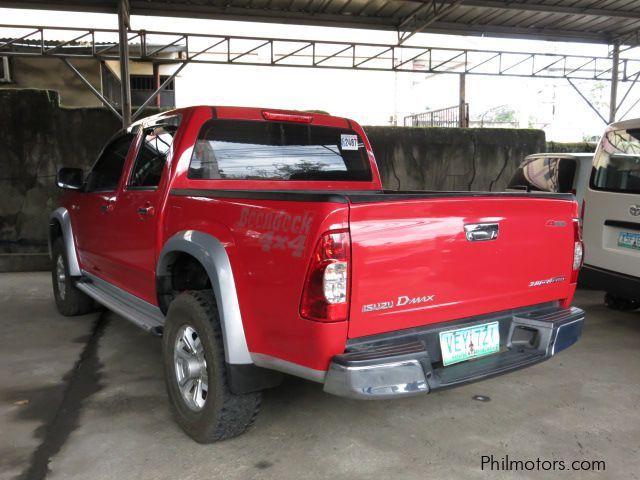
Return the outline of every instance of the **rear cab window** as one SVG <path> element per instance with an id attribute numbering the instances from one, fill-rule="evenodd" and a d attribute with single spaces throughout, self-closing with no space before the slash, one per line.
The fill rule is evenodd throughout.
<path id="1" fill-rule="evenodd" d="M 576 159 L 550 156 L 541 156 L 539 157 L 531 157 L 524 160 L 513 175 L 508 185 L 507 189 L 512 190 L 535 191 L 539 191 L 555 193 L 568 193 L 573 191 L 574 187 L 574 179 L 576 171 Z"/>
<path id="2" fill-rule="evenodd" d="M 297 123 L 239 120 L 220 120 L 207 121 L 202 128 L 195 144 L 188 173 L 189 179 L 226 180 L 333 181 L 372 181 L 372 174 L 369 159 L 362 139 L 354 130 Z"/>
<path id="3" fill-rule="evenodd" d="M 604 135 L 594 161 L 594 169 L 591 180 L 590 187 L 595 190 L 623 193 L 640 193 L 640 129 L 610 130 Z"/>

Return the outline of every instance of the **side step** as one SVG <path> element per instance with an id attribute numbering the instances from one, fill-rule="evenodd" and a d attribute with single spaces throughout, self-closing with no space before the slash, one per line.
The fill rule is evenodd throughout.
<path id="1" fill-rule="evenodd" d="M 91 297 L 97 302 L 130 321 L 145 330 L 156 335 L 161 335 L 164 321 L 164 316 L 159 308 L 103 280 L 83 271 L 83 277 L 78 280 L 75 284 L 77 288 Z"/>

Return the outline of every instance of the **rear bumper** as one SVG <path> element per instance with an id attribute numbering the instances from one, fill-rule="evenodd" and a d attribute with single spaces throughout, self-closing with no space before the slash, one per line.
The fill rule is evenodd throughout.
<path id="1" fill-rule="evenodd" d="M 333 358 L 325 379 L 324 390 L 329 393 L 345 397 L 361 399 L 382 399 L 416 395 L 475 381 L 532 365 L 545 360 L 574 344 L 581 336 L 585 312 L 577 308 L 559 309 L 557 305 L 547 304 L 536 309 L 522 309 L 455 322 L 450 322 L 356 340 L 349 345 L 346 353 Z M 441 362 L 438 332 L 484 323 L 499 321 L 502 352 L 480 358 L 444 367 Z"/>
<path id="2" fill-rule="evenodd" d="M 609 293 L 633 300 L 640 300 L 640 278 L 612 271 L 589 265 L 584 265 L 579 273 L 578 285 L 582 287 L 598 290 L 603 290 Z"/>

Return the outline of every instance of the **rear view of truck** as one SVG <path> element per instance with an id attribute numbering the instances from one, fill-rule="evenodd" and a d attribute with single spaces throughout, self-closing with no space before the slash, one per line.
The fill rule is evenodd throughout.
<path id="1" fill-rule="evenodd" d="M 582 260 L 582 245 L 575 201 L 572 196 L 498 193 L 424 192 L 350 196 L 351 280 L 348 352 L 333 360 L 324 388 L 330 392 L 361 398 L 385 397 L 423 392 L 481 378 L 536 363 L 573 344 L 580 335 L 584 313 L 579 309 L 569 308 Z"/>

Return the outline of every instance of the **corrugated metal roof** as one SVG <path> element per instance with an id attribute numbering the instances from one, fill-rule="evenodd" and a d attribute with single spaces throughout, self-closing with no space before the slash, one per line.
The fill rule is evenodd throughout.
<path id="1" fill-rule="evenodd" d="M 640 1 L 620 0 L 396 0 L 389 1 L 376 0 L 130 0 L 131 14 L 221 19 L 366 28 L 468 35 L 480 35 L 547 40 L 608 43 L 617 39 L 627 44 L 636 45 L 640 43 Z M 0 0 L 0 6 L 7 7 L 55 9 L 82 11 L 116 12 L 117 0 Z"/>

